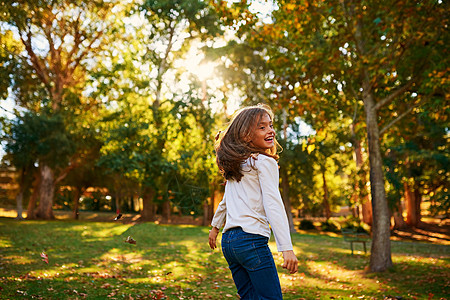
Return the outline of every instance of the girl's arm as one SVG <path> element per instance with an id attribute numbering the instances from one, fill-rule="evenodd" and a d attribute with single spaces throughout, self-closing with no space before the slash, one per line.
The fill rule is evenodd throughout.
<path id="1" fill-rule="evenodd" d="M 292 274 L 296 273 L 298 269 L 298 260 L 293 250 L 288 221 L 285 209 L 279 190 L 279 178 L 278 165 L 274 159 L 270 158 L 261 159 L 258 166 L 258 173 L 262 194 L 264 208 L 268 219 L 275 237 L 278 251 L 283 253 L 284 262 L 282 267 L 288 270 Z"/>
<path id="2" fill-rule="evenodd" d="M 213 218 L 212 223 L 211 221 L 212 228 L 209 232 L 209 242 L 210 248 L 214 250 L 216 247 L 216 242 L 217 236 L 219 232 L 219 229 L 224 223 L 226 215 L 226 207 L 225 194 L 217 209 Z"/>
<path id="3" fill-rule="evenodd" d="M 265 212 L 274 234 L 278 251 L 281 252 L 289 250 L 293 250 L 288 221 L 285 209 L 279 190 L 279 174 L 277 162 L 272 158 L 260 155 L 257 161 L 257 166 L 260 185 L 262 193 L 262 199 Z"/>

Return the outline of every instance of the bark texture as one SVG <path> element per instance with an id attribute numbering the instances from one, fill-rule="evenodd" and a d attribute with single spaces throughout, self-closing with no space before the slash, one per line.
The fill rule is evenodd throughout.
<path id="1" fill-rule="evenodd" d="M 41 177 L 40 172 L 36 172 L 36 177 L 33 183 L 33 191 L 28 203 L 27 212 L 27 219 L 31 220 L 32 219 L 36 219 L 36 204 L 39 194 L 39 190 Z"/>
<path id="2" fill-rule="evenodd" d="M 354 147 L 355 155 L 355 161 L 358 172 L 361 173 L 359 180 L 361 181 L 360 187 L 355 189 L 355 194 L 354 195 L 355 199 L 355 203 L 361 203 L 362 218 L 363 222 L 371 226 L 373 222 L 372 209 L 372 205 L 367 193 L 361 189 L 365 188 L 365 184 L 367 180 L 365 171 L 363 171 L 363 159 L 362 155 L 361 142 L 357 139 L 355 134 L 354 125 L 352 125 L 352 130 Z M 356 191 L 360 191 L 358 194 Z"/>
<path id="3" fill-rule="evenodd" d="M 404 194 L 406 205 L 407 214 L 406 221 L 407 226 L 416 227 L 420 226 L 421 220 L 421 212 L 420 208 L 421 204 L 421 195 L 418 188 L 414 188 L 410 186 L 407 182 L 404 182 Z"/>
<path id="4" fill-rule="evenodd" d="M 37 213 L 37 217 L 41 219 L 50 220 L 55 218 L 53 212 L 52 205 L 53 207 L 53 202 L 55 187 L 55 181 L 53 169 L 43 162 L 40 167 L 40 172 L 41 178 L 39 192 L 39 204 Z"/>
<path id="5" fill-rule="evenodd" d="M 370 261 L 370 270 L 376 272 L 385 271 L 392 266 L 390 236 L 390 214 L 385 192 L 384 179 L 379 137 L 379 130 L 377 120 L 377 112 L 374 107 L 374 101 L 373 96 L 370 92 L 366 92 L 364 96 L 364 101 L 369 151 L 370 175 L 373 218 L 373 223 L 372 230 L 373 236 Z M 368 84 L 364 87 L 364 91 L 371 90 Z"/>
<path id="6" fill-rule="evenodd" d="M 19 191 L 16 197 L 17 216 L 16 219 L 18 219 L 20 220 L 23 219 L 23 202 L 24 188 L 25 187 L 21 186 Z"/>

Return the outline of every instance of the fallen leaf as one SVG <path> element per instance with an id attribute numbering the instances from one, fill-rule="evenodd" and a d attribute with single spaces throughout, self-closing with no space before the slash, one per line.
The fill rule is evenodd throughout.
<path id="1" fill-rule="evenodd" d="M 132 244 L 136 244 L 136 241 L 130 236 L 128 236 L 126 240 L 124 242 Z"/>
<path id="2" fill-rule="evenodd" d="M 48 256 L 45 252 L 42 252 L 40 255 L 43 261 L 48 264 L 49 263 Z"/>

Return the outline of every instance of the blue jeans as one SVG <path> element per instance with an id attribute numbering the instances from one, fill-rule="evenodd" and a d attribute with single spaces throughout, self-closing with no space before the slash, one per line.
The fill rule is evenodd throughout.
<path id="1" fill-rule="evenodd" d="M 233 228 L 222 234 L 222 249 L 224 256 L 228 263 L 234 281 L 241 299 L 282 299 L 281 289 L 276 267 L 273 257 L 268 246 L 268 238 L 261 235 L 246 233 L 240 227 Z"/>

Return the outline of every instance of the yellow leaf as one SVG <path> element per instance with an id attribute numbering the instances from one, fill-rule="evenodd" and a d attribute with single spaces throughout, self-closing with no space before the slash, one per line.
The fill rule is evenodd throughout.
<path id="1" fill-rule="evenodd" d="M 287 10 L 294 10 L 296 6 L 294 5 L 296 4 L 287 4 L 286 7 Z"/>

